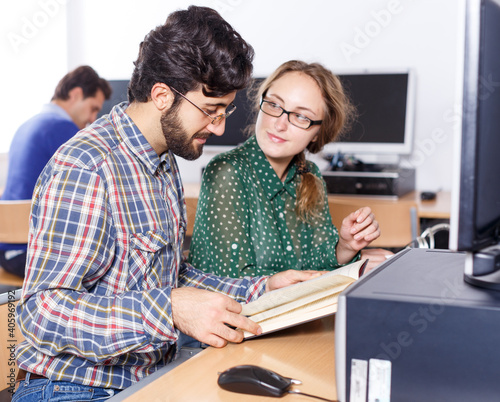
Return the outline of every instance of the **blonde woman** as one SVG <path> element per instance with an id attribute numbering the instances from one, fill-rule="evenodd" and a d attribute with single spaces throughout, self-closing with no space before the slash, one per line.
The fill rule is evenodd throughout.
<path id="1" fill-rule="evenodd" d="M 214 157 L 205 169 L 189 257 L 192 264 L 200 269 L 221 275 L 234 277 L 271 274 L 289 269 L 306 270 L 330 270 L 358 259 L 360 251 L 380 236 L 379 226 L 369 207 L 355 211 L 345 218 L 339 231 L 332 223 L 324 182 L 318 167 L 305 159 L 305 150 L 315 154 L 339 135 L 352 114 L 352 108 L 337 77 L 330 71 L 318 63 L 309 64 L 301 61 L 290 61 L 283 64 L 260 85 L 254 102 L 259 109 L 253 136 L 240 147 Z M 384 253 L 371 252 L 376 261 L 384 259 Z"/>

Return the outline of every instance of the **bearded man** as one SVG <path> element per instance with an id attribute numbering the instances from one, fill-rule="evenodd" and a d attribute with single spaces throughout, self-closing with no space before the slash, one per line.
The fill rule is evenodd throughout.
<path id="1" fill-rule="evenodd" d="M 18 346 L 19 386 L 12 401 L 85 400 L 106 399 L 173 361 L 180 332 L 212 346 L 221 347 L 228 342 L 241 342 L 244 335 L 234 327 L 258 334 L 262 331 L 258 325 L 241 315 L 241 302 L 249 302 L 265 292 L 310 278 L 316 274 L 297 271 L 286 271 L 270 277 L 225 278 L 206 273 L 185 262 L 182 252 L 186 226 L 186 210 L 182 183 L 174 155 L 189 159 L 198 158 L 208 135 L 223 135 L 225 121 L 235 109 L 232 103 L 237 91 L 246 87 L 251 79 L 253 50 L 229 24 L 213 9 L 192 6 L 169 15 L 165 24 L 151 31 L 142 42 L 129 87 L 129 101 L 115 106 L 110 113 L 79 132 L 56 152 L 41 174 L 33 198 L 26 276 L 21 298 L 17 308 L 18 324 L 26 340 Z"/>

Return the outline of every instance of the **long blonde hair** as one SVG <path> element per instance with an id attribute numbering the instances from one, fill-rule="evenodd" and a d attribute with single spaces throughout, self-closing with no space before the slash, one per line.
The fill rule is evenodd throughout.
<path id="1" fill-rule="evenodd" d="M 303 73 L 315 80 L 321 92 L 325 106 L 324 116 L 318 132 L 317 140 L 308 144 L 307 150 L 312 153 L 319 153 L 326 144 L 334 141 L 353 120 L 355 111 L 344 90 L 338 77 L 319 63 L 308 63 L 296 60 L 292 60 L 282 64 L 268 77 L 262 83 L 254 92 L 254 102 L 258 111 L 261 99 L 275 81 L 288 73 L 295 72 Z M 302 176 L 297 188 L 296 212 L 299 218 L 304 221 L 309 221 L 319 214 L 318 208 L 324 197 L 324 189 L 322 181 L 316 176 L 308 171 L 304 151 L 295 156 L 294 162 Z"/>

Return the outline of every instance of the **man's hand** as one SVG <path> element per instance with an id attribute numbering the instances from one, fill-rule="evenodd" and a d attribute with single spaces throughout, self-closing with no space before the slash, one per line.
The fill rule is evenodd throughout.
<path id="1" fill-rule="evenodd" d="M 365 269 L 364 274 L 370 271 L 380 264 L 384 262 L 389 258 L 395 254 L 388 250 L 377 248 L 379 249 L 365 249 L 361 251 L 361 259 L 368 259 L 368 263 Z"/>
<path id="2" fill-rule="evenodd" d="M 337 247 L 337 261 L 341 264 L 345 264 L 352 260 L 358 251 L 368 246 L 369 244 L 380 236 L 380 232 L 379 225 L 369 207 L 364 207 L 347 216 L 343 221 L 339 233 L 340 237 Z"/>
<path id="3" fill-rule="evenodd" d="M 306 270 L 302 271 L 294 270 L 287 270 L 273 275 L 268 279 L 266 287 L 266 292 L 278 289 L 284 287 L 311 279 L 321 275 L 325 273 L 325 271 L 318 271 Z"/>
<path id="4" fill-rule="evenodd" d="M 192 287 L 184 287 L 180 288 L 172 289 L 171 295 L 172 301 L 172 316 L 175 327 L 184 333 L 200 341 L 215 347 L 224 347 L 228 341 L 238 343 L 243 340 L 243 332 L 234 330 L 230 326 L 250 332 L 256 335 L 260 334 L 261 330 L 260 326 L 244 316 L 240 315 L 241 307 L 239 303 L 227 296 L 222 294 Z"/>

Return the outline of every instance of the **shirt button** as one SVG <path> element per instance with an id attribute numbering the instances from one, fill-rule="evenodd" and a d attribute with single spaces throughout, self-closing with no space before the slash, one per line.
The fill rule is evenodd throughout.
<path id="1" fill-rule="evenodd" d="M 231 247 L 233 250 L 237 249 L 238 247 L 239 246 L 235 243 L 233 243 Z"/>
<path id="2" fill-rule="evenodd" d="M 279 214 L 279 218 L 283 218 L 284 216 L 284 215 L 281 211 Z"/>
<path id="3" fill-rule="evenodd" d="M 292 250 L 292 246 L 290 245 L 289 245 L 286 247 L 287 251 L 291 251 Z"/>

